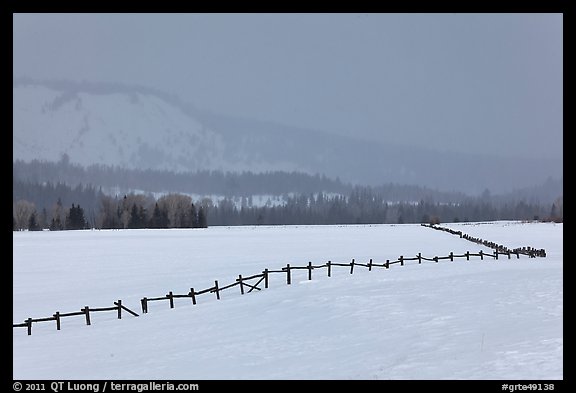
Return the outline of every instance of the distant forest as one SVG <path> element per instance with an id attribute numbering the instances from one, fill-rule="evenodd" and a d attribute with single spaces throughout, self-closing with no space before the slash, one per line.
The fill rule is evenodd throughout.
<path id="1" fill-rule="evenodd" d="M 272 195 L 281 195 L 294 192 L 307 194 L 321 191 L 331 193 L 345 193 L 352 187 L 343 183 L 338 179 L 333 180 L 321 175 L 312 175 L 296 172 L 291 173 L 278 171 L 262 173 L 244 172 L 236 173 L 217 171 L 202 171 L 178 173 L 168 171 L 128 169 L 102 165 L 91 165 L 86 168 L 69 162 L 65 155 L 59 162 L 50 162 L 34 160 L 30 162 L 16 160 L 13 164 L 13 175 L 15 179 L 36 183 L 62 183 L 74 186 L 82 184 L 96 185 L 100 188 L 125 192 L 137 190 L 154 193 L 176 192 L 185 194 L 233 196 Z"/>
<path id="2" fill-rule="evenodd" d="M 287 172 L 277 171 L 261 173 L 243 172 L 202 171 L 178 173 L 166 171 L 129 169 L 100 165 L 91 165 L 86 168 L 70 162 L 65 154 L 59 162 L 51 162 L 35 160 L 28 162 L 17 160 L 13 162 L 13 178 L 28 184 L 64 184 L 76 189 L 97 190 L 109 195 L 126 194 L 133 191 L 164 194 L 170 192 L 207 196 L 216 195 L 230 198 L 260 195 L 279 196 L 316 194 L 320 193 L 348 195 L 356 186 L 318 174 L 312 175 L 300 172 Z M 466 201 L 471 195 L 453 191 L 442 191 L 415 185 L 389 183 L 368 187 L 389 201 L 410 201 L 431 200 L 444 203 L 458 203 Z M 514 203 L 522 201 L 532 204 L 552 204 L 563 192 L 562 180 L 548 179 L 545 183 L 503 194 L 492 194 L 491 199 L 500 203 Z M 52 193 L 47 194 L 45 203 L 41 201 L 43 195 L 33 192 L 36 196 L 36 204 L 47 206 L 55 201 Z M 89 201 L 83 200 L 84 205 L 98 208 Z M 64 189 L 56 192 L 62 194 Z M 60 195 L 64 201 L 66 196 Z"/>
<path id="3" fill-rule="evenodd" d="M 19 230 L 109 228 L 196 228 L 211 225 L 262 225 L 329 224 L 426 223 L 470 221 L 513 220 L 563 220 L 563 201 L 561 192 L 551 203 L 530 199 L 509 196 L 494 196 L 487 190 L 479 196 L 468 196 L 458 193 L 443 193 L 415 186 L 386 185 L 378 187 L 352 186 L 322 177 L 296 173 L 242 174 L 225 174 L 217 172 L 206 172 L 202 174 L 209 181 L 195 188 L 195 174 L 165 174 L 168 179 L 184 181 L 185 185 L 179 185 L 193 194 L 218 194 L 217 187 L 227 187 L 229 196 L 218 202 L 206 197 L 194 202 L 189 195 L 171 191 L 154 198 L 153 193 L 137 193 L 133 192 L 112 196 L 103 192 L 102 187 L 71 182 L 74 186 L 60 182 L 53 182 L 59 169 L 64 171 L 63 179 L 78 170 L 76 181 L 90 179 L 89 171 L 62 161 L 56 164 L 26 163 L 14 163 L 13 192 L 13 230 Z M 255 189 L 264 194 L 274 194 L 272 190 L 283 191 L 282 203 L 257 206 L 252 203 L 252 195 L 257 195 L 246 185 L 252 181 L 257 182 Z M 146 172 L 92 167 L 93 172 L 110 170 L 111 175 L 130 179 L 130 175 L 146 178 Z M 132 178 L 134 189 L 147 188 Z M 248 195 L 231 194 L 230 183 L 237 190 Z M 291 189 L 281 183 L 283 178 L 293 185 Z M 554 183 L 540 187 L 549 192 Z M 162 175 L 155 173 L 157 183 L 161 181 Z M 326 184 L 329 191 L 323 190 L 319 184 Z M 308 187 L 308 192 L 294 192 Z M 109 180 L 108 187 L 116 183 Z"/>

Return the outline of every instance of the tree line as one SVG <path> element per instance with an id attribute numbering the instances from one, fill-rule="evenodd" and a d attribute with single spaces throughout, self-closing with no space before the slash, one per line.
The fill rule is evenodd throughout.
<path id="1" fill-rule="evenodd" d="M 323 175 L 314 175 L 298 172 L 273 171 L 261 173 L 255 173 L 248 171 L 238 173 L 208 170 L 178 173 L 170 171 L 145 169 L 129 169 L 97 164 L 85 167 L 70 162 L 67 156 L 63 155 L 59 162 L 51 162 L 35 160 L 28 162 L 17 160 L 13 162 L 13 177 L 22 181 L 37 182 L 63 183 L 75 186 L 81 183 L 88 184 L 96 184 L 100 187 L 108 189 L 119 188 L 126 190 L 140 189 L 150 192 L 161 192 L 167 190 L 188 194 L 236 196 L 265 195 L 280 195 L 293 192 L 302 193 L 308 193 L 321 191 L 342 193 L 350 190 L 351 186 L 343 183 L 338 179 L 331 179 Z"/>
<path id="2" fill-rule="evenodd" d="M 313 224 L 330 225 L 336 224 L 427 223 L 484 221 L 507 220 L 533 220 L 562 222 L 563 218 L 563 200 L 560 196 L 550 205 L 522 200 L 514 202 L 502 201 L 491 197 L 489 193 L 484 193 L 478 197 L 470 197 L 460 202 L 436 202 L 431 199 L 423 199 L 419 201 L 390 201 L 381 193 L 371 187 L 356 187 L 347 195 L 331 195 L 322 193 L 289 197 L 283 205 L 251 206 L 244 204 L 239 206 L 228 198 L 210 206 L 210 225 L 280 225 Z"/>
<path id="3" fill-rule="evenodd" d="M 161 196 L 157 199 L 150 195 L 132 193 L 119 197 L 98 194 L 99 207 L 91 216 L 77 203 L 65 208 L 60 197 L 49 210 L 44 208 L 38 213 L 35 204 L 22 198 L 13 203 L 13 230 L 62 230 L 94 228 L 107 229 L 168 228 L 204 228 L 209 225 L 330 225 L 334 224 L 429 223 L 507 220 L 539 220 L 563 222 L 563 199 L 559 196 L 551 206 L 522 200 L 514 203 L 493 201 L 489 193 L 485 193 L 478 197 L 471 197 L 461 202 L 436 202 L 431 199 L 407 202 L 390 201 L 381 193 L 369 187 L 356 187 L 347 195 L 321 193 L 306 195 L 293 195 L 277 205 L 269 203 L 263 206 L 253 205 L 248 198 L 243 198 L 239 204 L 229 197 L 215 203 L 209 197 L 195 203 L 190 196 L 173 193 Z"/>
<path id="4" fill-rule="evenodd" d="M 30 200 L 38 206 L 51 205 L 59 196 L 67 207 L 73 202 L 84 206 L 89 210 L 98 208 L 99 193 L 115 194 L 128 193 L 132 190 L 142 190 L 146 192 L 163 192 L 168 191 L 186 194 L 226 196 L 228 198 L 259 195 L 284 196 L 292 194 L 301 195 L 317 194 L 321 192 L 348 195 L 355 186 L 325 176 L 294 172 L 273 171 L 262 173 L 245 172 L 237 173 L 217 171 L 175 172 L 155 170 L 128 169 L 102 165 L 92 165 L 85 167 L 70 162 L 65 154 L 59 162 L 52 162 L 33 160 L 29 162 L 19 160 L 13 161 L 14 197 Z M 383 195 L 389 201 L 408 201 L 433 200 L 448 203 L 461 203 L 471 196 L 460 192 L 452 191 L 441 191 L 421 186 L 390 183 L 370 187 L 375 191 Z M 507 202 L 514 203 L 522 200 L 532 203 L 551 203 L 562 193 L 563 187 L 562 179 L 549 179 L 542 184 L 515 190 L 507 193 L 491 196 L 491 200 L 498 203 Z M 44 184 L 52 184 L 52 188 L 38 189 Z M 81 190 L 84 195 L 77 195 Z M 71 187 L 70 191 L 64 185 Z"/>
<path id="5" fill-rule="evenodd" d="M 13 203 L 13 230 L 25 230 L 36 231 L 47 229 L 52 231 L 63 230 L 72 230 L 96 228 L 101 229 L 129 229 L 152 228 L 204 228 L 208 227 L 206 208 L 201 205 L 197 208 L 190 197 L 182 194 L 170 194 L 162 196 L 156 200 L 150 196 L 131 193 L 119 198 L 104 195 L 100 196 L 100 208 L 97 215 L 91 219 L 85 215 L 85 210 L 80 206 L 73 203 L 70 208 L 65 208 L 60 197 L 50 209 L 43 208 L 40 213 L 36 211 L 36 206 L 32 202 L 22 199 Z"/>

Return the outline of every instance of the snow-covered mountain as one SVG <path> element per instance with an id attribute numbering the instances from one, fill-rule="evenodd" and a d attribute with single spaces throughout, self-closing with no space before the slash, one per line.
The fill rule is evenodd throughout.
<path id="1" fill-rule="evenodd" d="M 14 135 L 13 146 L 14 157 L 25 160 L 38 159 L 57 161 L 65 152 L 73 162 L 85 165 L 100 163 L 130 168 L 149 168 L 175 170 L 187 170 L 191 168 L 226 166 L 222 153 L 224 144 L 221 137 L 207 129 L 203 125 L 174 106 L 154 95 L 130 94 L 115 92 L 107 94 L 93 94 L 81 91 L 61 91 L 43 86 L 28 85 L 13 88 Z"/>
<path id="2" fill-rule="evenodd" d="M 249 170 L 255 172 L 278 170 L 325 174 L 352 183 L 375 184 L 390 183 L 417 184 L 438 189 L 477 193 L 487 188 L 500 192 L 541 183 L 549 177 L 562 178 L 562 160 L 545 160 L 492 157 L 481 152 L 459 152 L 443 153 L 416 147 L 388 145 L 311 130 L 210 113 L 199 110 L 171 95 L 152 89 L 128 86 L 63 82 L 43 82 L 20 79 L 13 83 L 13 158 L 28 161 L 34 159 L 58 161 L 65 153 L 72 162 L 84 165 L 96 164 L 115 165 L 126 168 L 190 171 L 209 169 L 232 171 Z"/>

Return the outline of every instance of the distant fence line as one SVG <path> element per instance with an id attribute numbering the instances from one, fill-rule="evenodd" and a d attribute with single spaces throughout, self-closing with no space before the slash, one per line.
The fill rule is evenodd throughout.
<path id="1" fill-rule="evenodd" d="M 76 312 L 60 313 L 58 311 L 50 317 L 33 319 L 31 318 L 26 319 L 23 323 L 17 324 L 13 324 L 13 328 L 18 327 L 27 327 L 28 336 L 32 334 L 32 323 L 35 323 L 51 321 L 56 321 L 56 330 L 61 330 L 61 318 L 67 317 L 85 315 L 86 325 L 91 325 L 90 312 L 117 311 L 117 318 L 122 319 L 122 310 L 126 311 L 137 318 L 139 315 L 123 305 L 121 300 L 117 300 L 119 301 L 113 302 L 114 306 L 109 307 L 91 308 L 87 306 Z"/>
<path id="2" fill-rule="evenodd" d="M 424 224 L 423 222 L 422 226 L 430 228 L 447 232 L 455 235 L 459 235 L 460 237 L 475 243 L 480 244 L 493 249 L 501 253 L 517 253 L 527 255 L 531 258 L 540 257 L 546 257 L 546 253 L 544 249 L 536 249 L 530 246 L 512 249 L 506 247 L 497 243 L 470 236 L 471 235 L 465 234 L 461 231 L 457 231 L 446 227 L 442 227 L 436 224 Z"/>
<path id="3" fill-rule="evenodd" d="M 316 269 L 327 269 L 327 276 L 331 277 L 333 267 L 349 267 L 349 273 L 353 274 L 356 266 L 363 267 L 371 271 L 375 268 L 389 269 L 391 265 L 398 264 L 402 266 L 409 261 L 417 261 L 419 265 L 424 261 L 437 263 L 441 260 L 448 260 L 453 261 L 458 258 L 465 258 L 469 262 L 471 258 L 478 257 L 482 260 L 486 257 L 497 261 L 502 254 L 510 260 L 513 254 L 518 260 L 522 254 L 531 258 L 540 257 L 546 257 L 545 250 L 526 247 L 511 249 L 498 244 L 470 236 L 451 229 L 430 224 L 420 224 L 423 226 L 438 230 L 445 231 L 465 239 L 494 249 L 493 253 L 485 253 L 481 250 L 477 253 L 466 253 L 458 255 L 451 252 L 446 256 L 425 257 L 420 253 L 413 257 L 406 257 L 402 255 L 396 260 L 386 259 L 386 263 L 375 263 L 372 258 L 366 263 L 360 263 L 352 259 L 350 263 L 337 263 L 329 261 L 320 265 L 314 265 L 310 262 L 304 266 L 292 266 L 288 264 L 279 270 L 264 269 L 262 273 L 249 276 L 239 275 L 234 282 L 224 286 L 220 286 L 218 280 L 214 280 L 214 286 L 198 291 L 191 287 L 189 292 L 184 294 L 175 294 L 172 290 L 163 296 L 155 297 L 143 297 L 140 301 L 143 315 L 149 312 L 148 306 L 150 302 L 167 300 L 171 309 L 175 307 L 174 299 L 181 298 L 190 298 L 192 305 L 196 305 L 199 296 L 209 293 L 214 293 L 217 300 L 221 300 L 221 293 L 238 285 L 241 295 L 257 290 L 263 290 L 258 286 L 262 284 L 265 289 L 269 288 L 269 279 L 271 274 L 286 274 L 286 285 L 292 285 L 292 270 L 307 270 L 307 279 L 312 281 L 312 272 Z M 113 307 L 95 308 L 84 307 L 79 312 L 63 313 L 56 312 L 52 317 L 34 319 L 29 318 L 20 324 L 13 324 L 13 327 L 26 327 L 30 336 L 32 329 L 32 323 L 51 321 L 56 321 L 56 328 L 60 331 L 61 324 L 60 319 L 64 317 L 84 315 L 86 319 L 86 324 L 91 325 L 90 312 L 109 311 L 118 311 L 118 319 L 121 319 L 121 311 L 125 310 L 138 318 L 138 314 L 125 307 L 119 299 Z M 258 280 L 249 283 L 250 280 Z"/>

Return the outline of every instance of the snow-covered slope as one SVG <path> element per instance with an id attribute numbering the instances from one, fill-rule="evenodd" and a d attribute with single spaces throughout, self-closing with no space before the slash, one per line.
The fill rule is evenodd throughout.
<path id="1" fill-rule="evenodd" d="M 216 169 L 235 171 L 249 170 L 255 172 L 280 170 L 323 174 L 349 182 L 364 184 L 381 184 L 386 183 L 417 184 L 437 189 L 454 190 L 478 194 L 487 187 L 498 192 L 541 183 L 551 176 L 557 178 L 562 177 L 562 160 L 520 159 L 516 157 L 493 157 L 478 151 L 464 152 L 439 152 L 416 146 L 400 146 L 380 143 L 318 131 L 210 113 L 196 108 L 162 92 L 139 87 L 79 84 L 60 82 L 13 81 L 13 158 L 28 161 L 34 159 L 57 161 L 66 153 L 72 163 L 115 165 L 127 168 L 191 171 Z M 381 130 L 386 134 L 395 130 Z"/>
<path id="2" fill-rule="evenodd" d="M 34 324 L 32 337 L 22 328 L 13 329 L 13 375 L 15 379 L 420 379 L 559 379 L 563 378 L 562 224 L 500 222 L 485 224 L 448 224 L 455 229 L 511 247 L 529 245 L 547 250 L 547 258 L 426 262 L 420 265 L 415 262 L 372 270 L 357 267 L 351 276 L 347 267 L 334 267 L 330 279 L 324 270 L 314 270 L 311 282 L 305 270 L 293 271 L 292 284 L 287 287 L 284 274 L 272 275 L 269 288 L 241 295 L 237 286 L 222 293 L 220 302 L 212 294 L 200 295 L 194 307 L 188 299 L 176 299 L 174 310 L 165 301 L 150 303 L 149 314 L 117 320 L 114 312 L 92 314 L 92 326 L 86 326 L 82 316 L 65 318 L 59 332 L 52 321 Z M 14 303 L 13 321 L 49 316 L 56 311 L 73 312 L 87 305 L 94 307 L 108 306 L 118 299 L 139 312 L 139 299 L 210 287 L 217 278 L 222 286 L 241 275 L 259 274 L 264 268 L 277 269 L 287 265 L 321 264 L 328 261 L 348 263 L 354 257 L 358 262 L 394 260 L 400 255 L 411 256 L 421 252 L 425 256 L 491 250 L 443 232 L 414 225 L 370 225 L 364 226 L 214 227 L 203 230 L 147 230 L 13 233 Z"/>
<path id="3" fill-rule="evenodd" d="M 207 167 L 222 163 L 222 142 L 217 134 L 205 129 L 199 122 L 184 113 L 176 107 L 153 95 L 112 93 L 106 94 L 91 94 L 84 92 L 63 92 L 42 86 L 26 85 L 13 89 L 14 138 L 13 145 L 14 158 L 26 160 L 37 159 L 56 161 L 66 152 L 72 161 L 84 165 L 100 163 L 130 168 L 150 168 L 180 170 Z"/>

